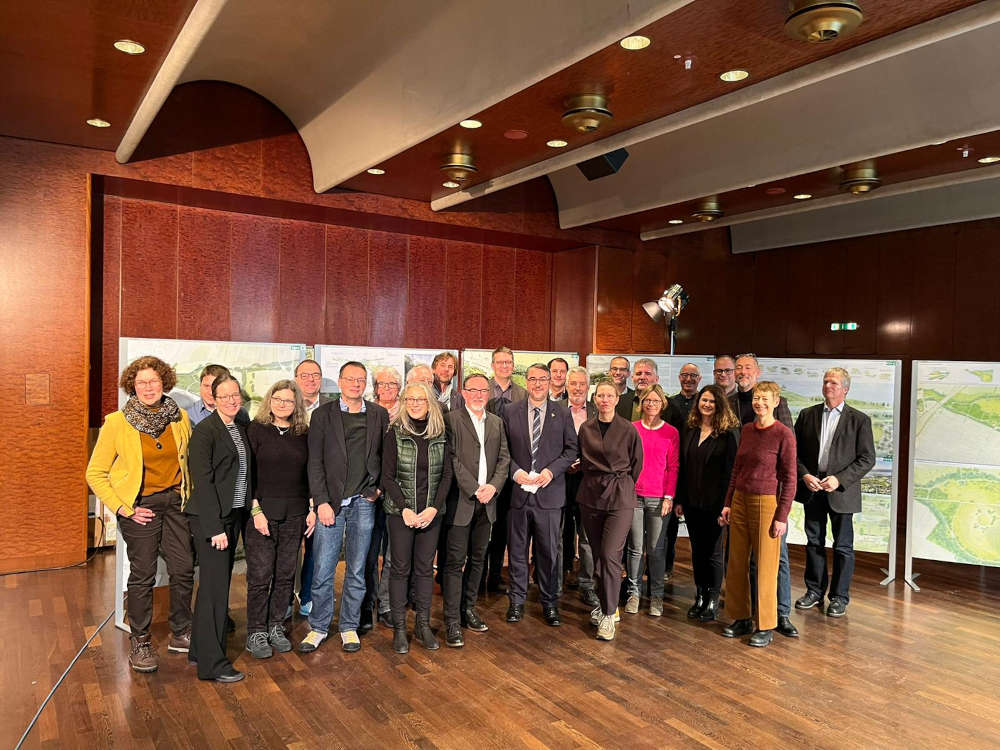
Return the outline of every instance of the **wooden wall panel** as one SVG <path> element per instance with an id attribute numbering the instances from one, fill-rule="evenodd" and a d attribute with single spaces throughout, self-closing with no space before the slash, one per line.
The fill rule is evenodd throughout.
<path id="1" fill-rule="evenodd" d="M 120 302 L 121 280 L 120 255 L 121 247 L 121 199 L 113 196 L 105 196 L 103 228 L 104 232 L 104 250 L 102 268 L 103 281 L 102 312 L 102 367 L 100 375 L 102 381 L 100 414 L 89 414 L 90 427 L 99 427 L 103 422 L 103 416 L 117 408 L 118 400 L 117 382 L 119 373 L 118 344 L 120 325 Z"/>
<path id="2" fill-rule="evenodd" d="M 876 330 L 876 352 L 881 356 L 892 357 L 894 352 L 911 352 L 913 274 L 912 249 L 907 241 L 904 233 L 895 233 L 885 236 L 879 244 L 879 260 L 877 276 L 880 281 L 877 291 L 878 295 Z"/>
<path id="3" fill-rule="evenodd" d="M 407 302 L 405 316 L 404 338 L 408 345 L 420 348 L 435 348 L 445 341 L 446 319 L 446 244 L 444 239 L 421 237 L 410 237 L 408 245 L 408 265 L 405 278 L 407 282 Z"/>
<path id="4" fill-rule="evenodd" d="M 229 283 L 231 217 L 223 213 L 182 207 L 179 214 L 178 241 L 178 305 L 176 337 L 182 339 L 226 340 L 230 338 L 230 287 Z M 220 272 L 225 283 L 219 284 Z"/>
<path id="5" fill-rule="evenodd" d="M 279 257 L 280 221 L 260 217 L 235 215 L 232 219 L 228 268 L 219 266 L 219 280 L 221 284 L 227 272 L 230 291 L 231 339 L 235 341 L 278 341 L 279 276 L 275 271 L 275 264 Z"/>
<path id="6" fill-rule="evenodd" d="M 375 346 L 403 346 L 405 341 L 405 319 L 408 302 L 408 290 L 407 286 L 408 270 L 407 236 L 384 232 L 371 232 L 369 243 L 369 256 L 370 260 L 369 283 L 370 292 L 369 309 L 371 324 L 369 344 Z"/>
<path id="7" fill-rule="evenodd" d="M 348 227 L 326 226 L 326 321 L 324 334 L 319 343 L 351 345 L 364 345 L 368 342 L 370 322 L 369 307 L 369 231 Z"/>
<path id="8" fill-rule="evenodd" d="M 577 351 L 584 359 L 594 348 L 594 330 L 596 279 L 597 247 L 585 247 L 580 249 L 556 253 L 553 257 L 552 283 L 553 295 L 552 348 L 557 351 Z"/>
<path id="9" fill-rule="evenodd" d="M 326 314 L 326 265 L 325 252 L 326 236 L 324 224 L 295 221 L 282 221 L 280 227 L 279 258 L 270 260 L 272 271 L 279 276 L 280 284 L 278 292 L 278 341 L 315 343 L 324 337 Z"/>
<path id="10" fill-rule="evenodd" d="M 539 350 L 543 351 L 551 349 L 551 279 L 552 255 L 546 252 L 517 249 L 515 256 L 515 277 L 516 292 L 512 299 L 515 316 L 515 324 L 512 348 L 527 350 Z"/>
<path id="11" fill-rule="evenodd" d="M 956 238 L 955 291 L 954 341 L 953 354 L 956 359 L 982 360 L 987 352 L 995 353 L 991 357 L 1000 356 L 1000 318 L 1000 294 L 997 289 L 1000 275 L 1000 227 L 994 222 L 974 222 L 958 226 L 958 234 Z"/>
<path id="12" fill-rule="evenodd" d="M 666 329 L 663 323 L 653 321 L 641 306 L 644 303 L 658 299 L 666 288 L 674 282 L 671 259 L 666 253 L 652 249 L 650 252 L 632 254 L 632 286 L 634 290 L 633 303 L 630 311 L 631 333 L 631 350 L 647 352 L 668 350 Z"/>
<path id="13" fill-rule="evenodd" d="M 844 293 L 843 318 L 839 319 L 844 322 L 855 321 L 861 325 L 857 331 L 829 333 L 841 340 L 841 353 L 845 356 L 872 355 L 877 351 L 878 323 L 878 290 L 881 284 L 879 273 L 879 255 L 877 246 L 865 238 L 855 238 L 848 242 L 842 243 L 847 251 L 841 269 L 853 269 L 852 273 L 843 275 L 841 286 Z"/>
<path id="14" fill-rule="evenodd" d="M 446 246 L 445 269 L 445 345 L 456 348 L 479 348 L 485 345 L 482 340 L 482 325 L 484 274 L 484 252 L 482 244 L 465 242 L 447 241 Z"/>
<path id="15" fill-rule="evenodd" d="M 956 241 L 958 233 L 958 225 L 947 225 L 923 230 L 935 252 L 925 254 L 918 262 L 910 261 L 913 268 L 913 285 L 910 290 L 912 325 L 911 355 L 916 358 L 937 358 L 950 359 L 954 356 L 953 347 L 954 338 Z M 906 243 L 912 250 L 914 235 L 913 230 L 903 233 Z"/>
<path id="16" fill-rule="evenodd" d="M 515 279 L 515 249 L 488 245 L 484 247 L 481 334 L 481 347 L 493 349 L 503 344 L 512 348 L 515 335 L 515 307 L 523 301 L 517 291 Z"/>
<path id="17" fill-rule="evenodd" d="M 632 253 L 628 251 L 601 247 L 598 251 L 597 272 L 598 283 L 597 290 L 597 317 L 595 327 L 595 351 L 612 353 L 632 351 L 631 322 L 631 313 L 634 303 L 632 285 L 633 276 Z"/>
<path id="18" fill-rule="evenodd" d="M 174 205 L 142 201 L 125 201 L 122 206 L 122 225 L 121 256 L 122 260 L 121 335 L 129 337 L 175 338 L 177 330 L 178 232 L 178 207 Z"/>

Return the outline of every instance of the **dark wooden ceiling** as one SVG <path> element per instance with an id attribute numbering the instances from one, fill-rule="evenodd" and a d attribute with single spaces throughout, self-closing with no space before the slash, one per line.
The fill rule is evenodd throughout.
<path id="1" fill-rule="evenodd" d="M 551 157 L 557 151 L 545 145 L 549 139 L 564 138 L 572 149 L 715 98 L 864 43 L 973 4 L 975 0 L 864 0 L 865 21 L 853 35 L 832 43 L 813 45 L 789 39 L 782 30 L 789 3 L 779 0 L 738 3 L 731 0 L 698 0 L 636 32 L 652 38 L 651 47 L 629 52 L 616 43 L 484 111 L 467 115 L 483 122 L 481 129 L 469 130 L 457 125 L 381 164 L 387 174 L 374 176 L 364 173 L 344 183 L 341 187 L 426 201 L 451 193 L 441 183 L 447 179 L 439 169 L 444 157 L 453 150 L 472 154 L 479 171 L 466 185 L 474 185 Z M 567 96 L 597 91 L 605 94 L 615 119 L 593 134 L 579 134 L 560 123 Z M 722 72 L 737 68 L 749 70 L 751 76 L 742 83 L 725 83 L 718 78 Z M 509 129 L 523 129 L 529 136 L 522 140 L 507 140 L 502 133 Z M 691 59 L 691 70 L 685 69 L 685 59 Z"/>

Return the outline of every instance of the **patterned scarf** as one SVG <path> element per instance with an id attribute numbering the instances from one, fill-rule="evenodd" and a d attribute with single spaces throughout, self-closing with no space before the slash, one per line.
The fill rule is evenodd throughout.
<path id="1" fill-rule="evenodd" d="M 136 396 L 132 396 L 121 410 L 128 423 L 140 432 L 148 434 L 155 438 L 159 437 L 171 422 L 175 422 L 181 419 L 180 409 L 174 400 L 164 394 L 160 407 L 155 410 L 143 404 Z"/>

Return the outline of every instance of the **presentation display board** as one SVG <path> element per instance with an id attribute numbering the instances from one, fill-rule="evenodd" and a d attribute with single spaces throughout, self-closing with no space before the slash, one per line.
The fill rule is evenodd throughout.
<path id="1" fill-rule="evenodd" d="M 525 377 L 528 366 L 538 362 L 547 363 L 555 357 L 561 357 L 567 361 L 570 367 L 577 366 L 580 362 L 578 353 L 560 352 L 548 352 L 524 350 L 513 350 L 514 366 L 513 381 L 522 387 L 526 387 Z M 484 374 L 488 377 L 492 376 L 493 372 L 491 364 L 493 349 L 463 349 L 462 354 L 462 377 L 477 373 Z"/>
<path id="2" fill-rule="evenodd" d="M 394 367 L 400 374 L 405 384 L 405 377 L 411 368 L 419 364 L 430 366 L 435 355 L 443 350 L 393 348 L 352 346 L 315 345 L 315 358 L 322 368 L 323 376 L 321 391 L 324 395 L 339 396 L 338 376 L 341 366 L 348 361 L 357 361 L 363 363 L 369 372 L 364 397 L 371 400 L 374 396 L 371 374 L 376 367 Z M 458 357 L 458 350 L 451 350 L 454 354 Z"/>
<path id="3" fill-rule="evenodd" d="M 701 386 L 713 383 L 714 356 L 701 355 L 687 355 L 641 354 L 622 355 L 590 354 L 585 361 L 591 383 L 591 391 L 598 380 L 609 375 L 610 361 L 616 356 L 624 356 L 630 361 L 630 369 L 638 359 L 650 359 L 657 364 L 659 382 L 669 397 L 680 391 L 678 376 L 681 368 L 687 363 L 692 363 L 698 366 L 702 375 Z M 632 387 L 631 376 L 628 387 Z"/>
<path id="4" fill-rule="evenodd" d="M 913 365 L 911 412 L 910 488 L 908 500 L 906 565 L 908 582 L 912 582 L 912 557 L 988 566 L 1000 566 L 1000 362 L 915 361 Z"/>

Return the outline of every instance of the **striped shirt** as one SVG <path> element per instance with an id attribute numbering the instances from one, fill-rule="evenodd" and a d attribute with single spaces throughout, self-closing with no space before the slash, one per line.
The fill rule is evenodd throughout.
<path id="1" fill-rule="evenodd" d="M 234 508 L 244 508 L 246 503 L 248 467 L 247 451 L 239 430 L 235 423 L 229 423 L 226 427 L 233 441 L 239 456 L 239 471 L 235 487 L 234 500 L 232 506 Z"/>

